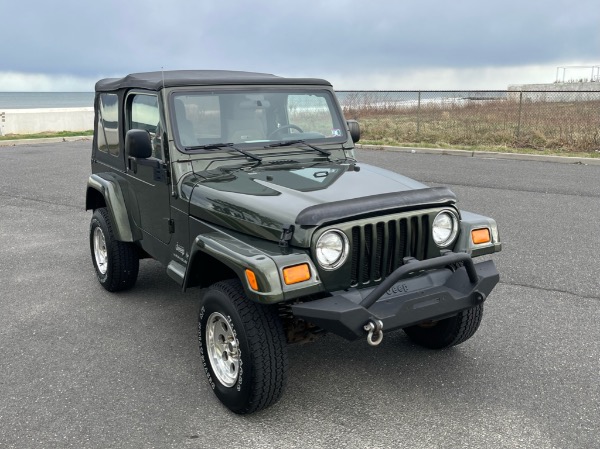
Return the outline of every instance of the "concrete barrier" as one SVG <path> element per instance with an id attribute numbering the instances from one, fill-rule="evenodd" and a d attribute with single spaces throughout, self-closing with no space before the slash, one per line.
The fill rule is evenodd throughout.
<path id="1" fill-rule="evenodd" d="M 579 83 L 565 83 L 543 84 L 513 85 L 508 87 L 508 98 L 515 101 L 534 102 L 567 102 L 590 101 L 600 101 L 600 82 L 581 82 Z"/>
<path id="2" fill-rule="evenodd" d="M 93 129 L 94 112 L 92 107 L 81 107 L 79 108 L 58 108 L 36 109 L 0 109 L 0 135 L 17 134 L 29 134 L 45 132 L 76 131 L 84 131 Z"/>

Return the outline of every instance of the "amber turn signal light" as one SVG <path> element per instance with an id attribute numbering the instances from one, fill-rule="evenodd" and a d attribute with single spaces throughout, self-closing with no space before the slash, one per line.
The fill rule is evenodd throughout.
<path id="1" fill-rule="evenodd" d="M 471 235 L 472 233 L 472 240 L 474 244 L 481 244 L 490 242 L 490 232 L 488 228 L 482 228 L 484 229 L 480 229 L 472 230 Z"/>
<path id="2" fill-rule="evenodd" d="M 251 288 L 257 291 L 259 290 L 257 281 L 255 273 L 251 270 L 246 268 L 245 272 L 246 278 Z"/>
<path id="3" fill-rule="evenodd" d="M 289 285 L 309 280 L 311 276 L 310 271 L 308 264 L 302 264 L 284 268 L 283 271 L 284 281 L 286 285 Z"/>

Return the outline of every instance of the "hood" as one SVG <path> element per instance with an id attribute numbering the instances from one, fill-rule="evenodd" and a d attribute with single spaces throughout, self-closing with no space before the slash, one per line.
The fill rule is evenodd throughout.
<path id="1" fill-rule="evenodd" d="M 378 208 L 370 212 L 381 210 L 381 203 L 373 202 L 372 198 L 387 198 L 385 210 L 390 210 L 397 206 L 406 206 L 401 193 L 418 189 L 426 189 L 425 185 L 393 172 L 365 164 L 356 165 L 351 164 L 319 163 L 247 167 L 190 174 L 184 182 L 190 202 L 190 214 L 200 219 L 244 233 L 279 242 L 283 228 L 294 225 L 296 229 L 291 243 L 295 246 L 308 247 L 310 243 L 307 231 L 316 226 L 324 224 L 324 220 L 335 221 L 339 210 L 339 219 L 348 219 L 369 208 L 368 204 L 375 204 Z M 319 210 L 321 219 L 317 222 L 307 218 L 306 211 Z M 354 204 L 354 208 L 347 209 L 343 204 Z"/>

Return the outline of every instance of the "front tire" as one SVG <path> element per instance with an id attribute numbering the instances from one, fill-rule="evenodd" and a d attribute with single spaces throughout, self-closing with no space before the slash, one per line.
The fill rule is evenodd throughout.
<path id="1" fill-rule="evenodd" d="M 217 283 L 210 287 L 201 301 L 198 324 L 198 332 L 201 360 L 210 385 L 221 402 L 232 411 L 239 414 L 249 414 L 265 408 L 277 402 L 282 394 L 286 383 L 288 363 L 285 332 L 275 307 L 254 303 L 247 298 L 239 281 L 230 280 Z"/>
<path id="2" fill-rule="evenodd" d="M 129 289 L 133 287 L 137 279 L 139 268 L 139 256 L 136 248 L 132 243 L 119 241 L 115 239 L 112 222 L 106 208 L 99 208 L 94 211 L 90 225 L 90 247 L 93 264 L 100 284 L 108 291 L 113 292 Z"/>
<path id="3" fill-rule="evenodd" d="M 429 323 L 425 323 L 405 328 L 404 331 L 413 342 L 421 346 L 432 349 L 442 349 L 457 345 L 467 340 L 473 336 L 477 330 L 481 322 L 483 311 L 483 305 L 481 304 L 463 311 L 453 317 Z"/>

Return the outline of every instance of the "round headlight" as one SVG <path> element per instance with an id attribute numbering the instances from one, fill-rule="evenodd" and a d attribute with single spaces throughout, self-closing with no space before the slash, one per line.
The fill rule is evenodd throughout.
<path id="1" fill-rule="evenodd" d="M 322 234 L 317 241 L 315 251 L 316 249 L 316 257 L 320 266 L 326 270 L 333 270 L 343 264 L 347 257 L 348 253 L 349 245 L 347 237 L 343 232 L 335 230 L 329 230 Z"/>
<path id="2" fill-rule="evenodd" d="M 458 219 L 454 212 L 447 210 L 445 210 L 438 213 L 433 222 L 432 229 L 432 235 L 435 243 L 440 247 L 445 247 L 450 245 L 456 238 L 458 231 Z"/>

